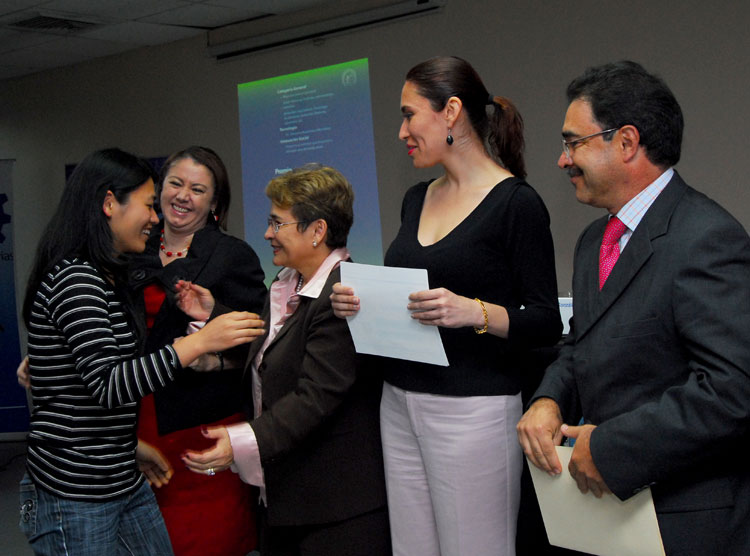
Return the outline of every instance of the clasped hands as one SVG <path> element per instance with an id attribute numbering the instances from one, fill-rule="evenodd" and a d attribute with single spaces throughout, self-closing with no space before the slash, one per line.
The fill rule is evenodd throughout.
<path id="1" fill-rule="evenodd" d="M 611 493 L 593 461 L 590 449 L 590 437 L 596 427 L 592 425 L 572 426 L 563 423 L 559 407 L 553 399 L 541 398 L 535 402 L 523 416 L 517 426 L 518 438 L 524 452 L 535 466 L 552 475 L 560 474 L 562 469 L 555 447 L 561 444 L 563 436 L 576 439 L 568 469 L 581 492 L 585 494 L 590 491 L 598 498 Z"/>

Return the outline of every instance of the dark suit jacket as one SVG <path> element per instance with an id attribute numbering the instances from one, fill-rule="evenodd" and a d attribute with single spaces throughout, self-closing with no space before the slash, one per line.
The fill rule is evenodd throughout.
<path id="1" fill-rule="evenodd" d="M 559 402 L 565 422 L 575 423 L 580 416 L 596 426 L 590 442 L 593 460 L 608 486 L 620 499 L 626 499 L 645 487 L 651 487 L 667 554 L 750 554 L 750 466 L 743 456 L 750 422 L 750 240 L 741 225 L 715 203 L 691 188 L 676 174 L 641 220 L 600 293 L 598 289 L 598 254 L 607 218 L 597 220 L 582 233 L 575 250 L 573 334 L 556 362 L 549 367 L 535 397 L 547 396 Z"/>
<path id="2" fill-rule="evenodd" d="M 208 223 L 206 227 L 195 233 L 186 257 L 163 266 L 159 258 L 159 236 L 163 226 L 154 227 L 144 252 L 133 257 L 129 271 L 130 286 L 134 293 L 136 307 L 142 312 L 141 318 L 145 319 L 143 288 L 152 283 L 159 283 L 166 292 L 166 298 L 155 318 L 154 324 L 145 342 L 146 354 L 173 342 L 175 338 L 185 335 L 188 323 L 192 320 L 177 307 L 174 294 L 174 284 L 179 279 L 191 281 L 210 289 L 216 300 L 231 310 L 260 312 L 265 301 L 266 291 L 263 272 L 257 255 L 246 242 L 222 232 L 216 224 Z M 219 373 L 196 372 L 186 369 L 177 380 L 155 394 L 158 427 L 161 434 L 212 422 L 240 411 L 243 405 L 240 386 L 242 371 L 238 370 Z"/>
<path id="3" fill-rule="evenodd" d="M 366 360 L 356 354 L 346 321 L 333 315 L 329 297 L 334 283 L 341 280 L 339 270 L 334 269 L 317 299 L 301 297 L 300 304 L 266 350 L 259 370 L 262 382 L 263 413 L 250 423 L 256 435 L 265 477 L 268 521 L 272 526 L 314 524 L 344 520 L 384 506 L 386 502 L 379 422 L 379 403 L 383 381 L 364 364 Z M 251 345 L 245 379 L 250 382 L 249 366 L 265 339 L 259 337 Z M 268 320 L 269 306 L 267 301 L 263 319 Z"/>

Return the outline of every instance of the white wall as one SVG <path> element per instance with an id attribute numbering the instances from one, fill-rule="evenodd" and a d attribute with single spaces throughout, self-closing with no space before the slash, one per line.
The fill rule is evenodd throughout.
<path id="1" fill-rule="evenodd" d="M 229 167 L 234 196 L 229 231 L 242 236 L 237 84 L 364 57 L 370 60 L 376 150 L 384 246 L 388 245 L 397 232 L 401 197 L 406 188 L 418 180 L 437 175 L 437 169 L 415 171 L 397 134 L 400 123 L 399 96 L 405 72 L 414 64 L 437 54 L 454 54 L 466 58 L 476 67 L 491 92 L 514 99 L 526 120 L 528 181 L 539 191 L 551 212 L 560 292 L 570 289 L 573 246 L 580 230 L 601 212 L 576 203 L 571 185 L 555 164 L 560 152 L 560 130 L 566 106 L 564 90 L 569 81 L 591 65 L 630 57 L 665 78 L 682 105 L 687 121 L 682 161 L 677 167 L 687 181 L 725 206 L 750 229 L 750 205 L 744 161 L 750 156 L 748 92 L 750 88 L 750 6 L 742 1 L 652 0 L 609 1 L 605 0 L 450 0 L 443 13 L 376 26 L 325 40 L 322 44 L 304 43 L 218 63 L 207 55 L 202 37 L 0 82 L 0 159 L 16 159 L 14 204 L 17 281 L 22 292 L 38 238 L 59 197 L 64 181 L 63 167 L 96 149 L 114 145 L 147 156 L 161 156 L 192 143 L 204 144 L 218 150 Z M 246 238 L 258 251 L 266 248 L 261 238 Z"/>

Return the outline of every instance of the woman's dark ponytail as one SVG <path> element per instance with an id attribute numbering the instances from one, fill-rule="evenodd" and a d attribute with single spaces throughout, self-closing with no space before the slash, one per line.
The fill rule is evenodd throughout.
<path id="1" fill-rule="evenodd" d="M 491 152 L 514 175 L 521 178 L 526 178 L 524 155 L 525 144 L 523 119 L 513 103 L 507 97 L 495 96 L 490 109 L 487 142 Z"/>
<path id="2" fill-rule="evenodd" d="M 523 154 L 525 145 L 523 134 L 523 121 L 519 113 L 511 101 L 505 97 L 491 96 L 474 68 L 466 61 L 458 57 L 444 56 L 430 59 L 415 66 L 407 73 L 406 80 L 416 86 L 419 94 L 429 100 L 433 109 L 439 111 L 445 107 L 449 98 L 454 96 L 460 99 L 472 126 L 477 135 L 487 146 L 490 155 L 517 177 L 524 178 L 526 174 Z"/>

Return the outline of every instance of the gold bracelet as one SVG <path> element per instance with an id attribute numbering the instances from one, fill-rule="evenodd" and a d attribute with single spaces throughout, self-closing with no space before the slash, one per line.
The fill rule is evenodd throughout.
<path id="1" fill-rule="evenodd" d="M 488 313 L 484 304 L 479 298 L 474 298 L 479 304 L 481 308 L 483 315 L 484 321 L 484 325 L 482 329 L 475 327 L 474 326 L 474 330 L 476 334 L 485 334 L 488 330 L 488 323 L 489 325 Z"/>

